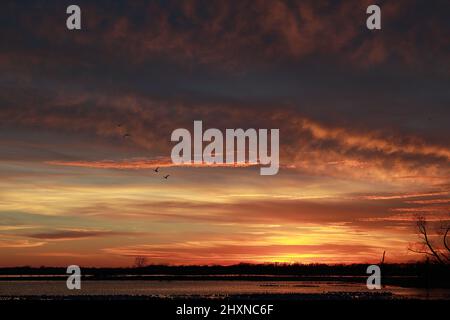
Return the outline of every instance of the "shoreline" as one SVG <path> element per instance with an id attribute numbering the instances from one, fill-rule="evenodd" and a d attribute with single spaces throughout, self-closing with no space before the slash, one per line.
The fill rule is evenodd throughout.
<path id="1" fill-rule="evenodd" d="M 324 283 L 329 282 L 344 283 L 365 284 L 367 276 L 346 276 L 340 275 L 332 276 L 328 275 L 322 276 L 313 276 L 309 275 L 305 276 L 296 276 L 288 275 L 284 276 L 276 275 L 268 275 L 264 276 L 258 275 L 131 275 L 127 276 L 119 275 L 100 276 L 96 275 L 82 275 L 82 280 L 90 282 L 101 281 L 231 281 L 247 281 L 256 282 L 261 281 L 280 282 L 285 281 L 300 282 L 313 282 Z M 442 282 L 441 286 L 437 285 L 429 286 L 425 283 L 422 278 L 413 276 L 385 276 L 383 279 L 383 285 L 399 286 L 405 288 L 427 288 L 431 289 L 435 288 L 448 289 L 449 287 L 446 282 Z M 66 281 L 68 275 L 55 275 L 51 276 L 45 275 L 14 275 L 0 276 L 0 282 L 25 281 Z"/>

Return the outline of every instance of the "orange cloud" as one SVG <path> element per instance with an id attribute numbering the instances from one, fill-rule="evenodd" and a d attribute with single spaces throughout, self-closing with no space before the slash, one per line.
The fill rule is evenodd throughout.
<path id="1" fill-rule="evenodd" d="M 48 161 L 45 163 L 52 165 L 82 167 L 90 168 L 113 169 L 154 169 L 157 167 L 165 168 L 166 167 L 184 167 L 188 168 L 191 167 L 195 168 L 208 167 L 246 167 L 257 166 L 260 164 L 254 163 L 216 163 L 212 164 L 208 163 L 194 163 L 174 164 L 170 159 L 164 158 L 158 159 L 133 159 L 117 161 L 108 160 L 98 161 Z"/>
<path id="2" fill-rule="evenodd" d="M 47 243 L 42 241 L 39 242 L 26 240 L 20 239 L 5 239 L 0 238 L 0 248 L 30 248 L 42 246 Z"/>
<path id="3" fill-rule="evenodd" d="M 127 146 L 151 151 L 155 154 L 169 154 L 171 145 L 166 139 L 175 128 L 192 126 L 192 117 L 204 119 L 205 123 L 214 123 L 215 127 L 228 127 L 243 123 L 251 123 L 255 126 L 270 128 L 280 126 L 281 167 L 300 170 L 312 174 L 359 179 L 373 179 L 385 181 L 394 181 L 401 184 L 414 182 L 426 185 L 435 185 L 447 183 L 450 178 L 447 170 L 450 159 L 450 148 L 444 143 L 438 144 L 432 143 L 417 135 L 408 135 L 384 130 L 356 129 L 326 124 L 301 115 L 293 111 L 263 111 L 263 114 L 256 123 L 254 117 L 254 107 L 243 110 L 233 105 L 226 106 L 201 104 L 197 106 L 188 104 L 161 102 L 141 98 L 132 95 L 109 97 L 98 95 L 86 95 L 74 105 L 70 104 L 66 107 L 54 107 L 19 110 L 15 108 L 6 108 L 0 111 L 14 125 L 29 127 L 41 127 L 80 134 L 89 133 L 104 139 L 124 140 L 122 137 L 125 132 L 130 134 L 130 138 L 126 140 Z M 55 165 L 69 165 L 83 167 L 135 169 L 156 166 L 170 166 L 165 157 L 147 160 L 138 158 L 118 161 L 106 160 L 81 161 L 53 160 L 46 162 Z M 78 107 L 88 101 L 94 102 L 97 108 Z M 65 98 L 59 96 L 57 105 L 71 100 L 69 96 Z M 166 116 L 168 108 L 176 115 L 175 119 Z M 106 116 L 101 110 L 108 106 L 109 111 Z M 116 127 L 119 122 L 124 124 L 120 127 Z"/>
<path id="4" fill-rule="evenodd" d="M 363 149 L 380 151 L 387 154 L 400 153 L 429 156 L 440 157 L 450 160 L 450 148 L 443 146 L 437 146 L 430 145 L 418 137 L 410 137 L 405 141 L 396 140 L 395 138 L 388 139 L 381 137 L 384 135 L 380 132 L 353 132 L 349 129 L 336 127 L 326 127 L 308 119 L 298 119 L 298 123 L 302 128 L 310 131 L 315 138 L 320 139 L 330 139 L 338 141 L 341 147 Z"/>
<path id="5" fill-rule="evenodd" d="M 436 196 L 449 195 L 450 191 L 436 191 L 434 192 L 413 193 L 405 193 L 390 195 L 374 195 L 364 196 L 365 199 L 374 200 L 381 200 L 402 199 L 414 198 L 425 197 Z"/>

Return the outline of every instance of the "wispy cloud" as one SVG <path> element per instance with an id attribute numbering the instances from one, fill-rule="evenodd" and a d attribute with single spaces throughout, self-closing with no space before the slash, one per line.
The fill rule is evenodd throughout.
<path id="1" fill-rule="evenodd" d="M 21 239 L 10 239 L 0 238 L 0 248 L 30 248 L 43 246 L 43 245 L 47 243 L 43 241 L 33 241 Z"/>
<path id="2" fill-rule="evenodd" d="M 67 229 L 65 230 L 58 230 L 49 232 L 45 232 L 28 234 L 23 235 L 30 238 L 40 239 L 46 241 L 71 240 L 91 238 L 108 237 L 117 236 L 136 235 L 129 232 L 117 232 L 111 231 L 91 230 Z"/>
<path id="3" fill-rule="evenodd" d="M 107 169 L 154 169 L 158 167 L 164 168 L 173 167 L 199 168 L 204 167 L 246 167 L 257 166 L 260 164 L 254 163 L 216 163 L 212 164 L 203 162 L 204 163 L 194 163 L 174 164 L 170 158 L 159 158 L 157 159 L 131 159 L 116 161 L 111 160 L 93 161 L 48 161 L 45 163 L 52 165 L 66 166 Z"/>

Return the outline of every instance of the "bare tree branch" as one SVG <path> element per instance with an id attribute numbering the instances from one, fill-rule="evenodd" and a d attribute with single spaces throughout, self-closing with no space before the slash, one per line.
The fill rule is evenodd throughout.
<path id="1" fill-rule="evenodd" d="M 428 255 L 433 257 L 435 256 L 431 253 L 426 251 L 422 251 L 409 248 L 408 247 L 408 251 L 410 251 L 416 253 Z"/>
<path id="2" fill-rule="evenodd" d="M 450 252 L 450 249 L 448 244 L 447 243 L 447 236 L 450 230 L 450 226 L 448 226 L 443 237 L 443 241 L 444 245 L 448 252 Z"/>
<path id="3" fill-rule="evenodd" d="M 423 243 L 428 249 L 431 252 L 426 252 L 427 255 L 433 256 L 439 263 L 444 264 L 446 263 L 442 258 L 438 250 L 435 249 L 429 238 L 427 231 L 427 224 L 426 219 L 422 216 L 418 216 L 416 224 L 419 234 L 419 236 L 421 236 Z M 447 256 L 443 255 L 447 260 L 449 260 Z M 419 252 L 424 254 L 425 252 Z M 415 251 L 411 250 L 409 250 L 413 252 Z M 445 242 L 445 238 L 444 236 L 444 240 Z"/>
<path id="4" fill-rule="evenodd" d="M 450 261 L 450 249 L 448 244 L 447 243 L 447 237 L 450 230 L 450 226 L 447 226 L 446 230 L 443 236 L 443 242 L 444 246 L 446 249 L 448 253 L 446 256 L 444 253 L 445 258 L 449 261 Z"/>

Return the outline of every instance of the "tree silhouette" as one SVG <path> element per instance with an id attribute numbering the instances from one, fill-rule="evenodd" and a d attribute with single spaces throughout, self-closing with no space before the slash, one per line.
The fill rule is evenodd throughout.
<path id="1" fill-rule="evenodd" d="M 419 241 L 411 246 L 408 250 L 416 253 L 420 253 L 425 255 L 433 261 L 442 264 L 450 264 L 450 250 L 449 245 L 447 239 L 450 229 L 450 223 L 447 221 L 443 221 L 438 229 L 433 233 L 431 233 L 428 222 L 424 216 L 419 215 L 416 219 L 416 224 L 417 232 L 419 237 Z"/>
<path id="2" fill-rule="evenodd" d="M 135 258 L 134 264 L 133 266 L 137 268 L 141 268 L 147 266 L 147 258 L 143 256 L 138 256 L 136 257 Z"/>

